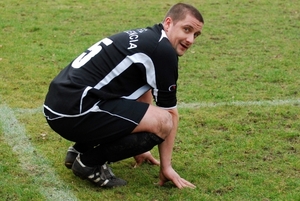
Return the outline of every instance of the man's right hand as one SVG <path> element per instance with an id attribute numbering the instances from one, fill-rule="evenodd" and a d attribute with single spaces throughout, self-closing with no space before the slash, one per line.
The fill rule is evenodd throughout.
<path id="1" fill-rule="evenodd" d="M 187 188 L 185 187 L 195 189 L 196 187 L 195 185 L 184 179 L 180 177 L 180 176 L 170 165 L 170 167 L 163 169 L 161 168 L 160 172 L 159 177 L 160 180 L 158 184 L 161 186 L 165 184 L 166 182 L 171 181 L 180 189 Z"/>

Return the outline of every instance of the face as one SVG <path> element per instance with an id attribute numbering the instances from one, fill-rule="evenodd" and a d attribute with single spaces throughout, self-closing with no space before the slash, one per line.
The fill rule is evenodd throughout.
<path id="1" fill-rule="evenodd" d="M 202 23 L 195 18 L 190 15 L 187 15 L 186 18 L 174 24 L 172 18 L 168 17 L 165 20 L 163 24 L 164 25 L 164 29 L 169 40 L 179 56 L 182 56 L 193 43 L 196 38 L 201 34 L 202 26 L 203 28 L 203 23 Z"/>

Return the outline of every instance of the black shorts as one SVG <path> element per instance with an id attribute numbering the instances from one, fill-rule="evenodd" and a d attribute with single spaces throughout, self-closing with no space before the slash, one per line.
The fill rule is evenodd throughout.
<path id="1" fill-rule="evenodd" d="M 48 120 L 50 127 L 64 138 L 71 141 L 80 143 L 97 144 L 107 143 L 125 136 L 132 133 L 132 132 L 139 123 L 145 114 L 150 104 L 124 99 L 114 99 L 110 100 L 101 101 L 98 105 L 100 110 L 96 112 L 91 112 L 85 115 L 78 117 L 66 117 L 54 120 Z"/>

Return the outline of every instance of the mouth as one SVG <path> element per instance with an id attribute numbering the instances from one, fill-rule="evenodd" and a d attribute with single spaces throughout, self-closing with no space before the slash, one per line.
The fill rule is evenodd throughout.
<path id="1" fill-rule="evenodd" d="M 190 47 L 182 43 L 180 43 L 180 44 L 182 48 L 180 48 L 186 50 Z"/>

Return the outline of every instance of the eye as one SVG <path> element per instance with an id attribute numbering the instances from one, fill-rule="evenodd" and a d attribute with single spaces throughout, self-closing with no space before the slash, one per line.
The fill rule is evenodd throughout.
<path id="1" fill-rule="evenodd" d="M 189 33 L 190 32 L 190 28 L 186 27 L 183 28 L 183 29 L 185 33 Z"/>
<path id="2" fill-rule="evenodd" d="M 194 38 L 196 38 L 201 35 L 201 32 L 198 32 L 194 34 Z"/>

